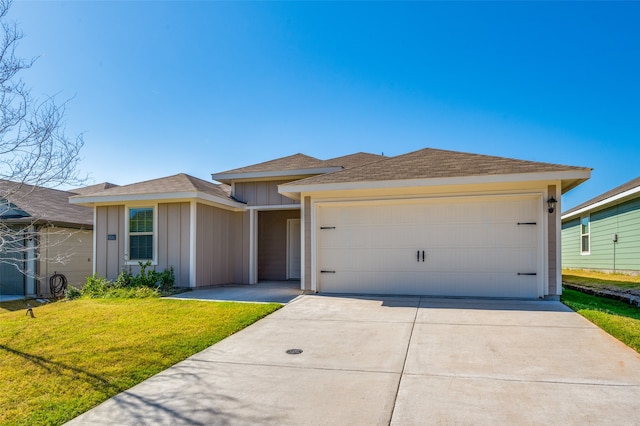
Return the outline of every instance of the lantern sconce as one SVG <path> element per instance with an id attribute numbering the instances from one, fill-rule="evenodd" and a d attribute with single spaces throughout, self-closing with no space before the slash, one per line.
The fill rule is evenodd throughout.
<path id="1" fill-rule="evenodd" d="M 548 207 L 548 211 L 549 213 L 553 213 L 555 210 L 557 204 L 557 200 L 552 196 L 547 200 Z"/>

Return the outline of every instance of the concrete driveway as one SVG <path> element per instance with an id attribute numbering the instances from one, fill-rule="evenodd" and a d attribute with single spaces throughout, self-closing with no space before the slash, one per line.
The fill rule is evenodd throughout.
<path id="1" fill-rule="evenodd" d="M 300 297 L 272 315 L 121 394 L 74 420 L 69 424 L 191 424 L 363 425 L 476 424 L 640 424 L 640 356 L 558 302 L 415 298 L 355 298 L 306 295 Z M 303 349 L 299 355 L 286 354 L 288 349 Z"/>

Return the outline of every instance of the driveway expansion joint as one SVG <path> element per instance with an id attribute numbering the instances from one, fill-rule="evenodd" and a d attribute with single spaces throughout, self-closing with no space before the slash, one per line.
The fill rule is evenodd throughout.
<path id="1" fill-rule="evenodd" d="M 632 388 L 636 388 L 640 389 L 640 384 L 626 383 L 616 383 L 596 381 L 582 381 L 560 380 L 541 380 L 521 378 L 520 379 L 514 378 L 496 377 L 476 375 L 477 376 L 467 375 L 443 374 L 431 374 L 409 373 L 402 372 L 402 376 L 421 377 L 448 378 L 452 379 L 471 380 L 488 380 L 504 382 L 527 383 L 555 384 L 562 385 L 568 385 L 572 386 L 579 385 L 588 386 L 611 387 Z"/>
<path id="2" fill-rule="evenodd" d="M 389 425 L 393 421 L 393 417 L 397 403 L 399 393 L 402 382 L 402 379 L 405 374 L 405 371 L 409 352 L 419 310 L 421 309 L 419 304 L 415 311 L 411 329 L 408 340 L 405 350 L 404 359 L 401 372 L 395 392 L 393 404 L 389 420 Z"/>
<path id="3" fill-rule="evenodd" d="M 294 365 L 273 363 L 273 364 L 268 363 L 248 362 L 231 361 L 221 360 L 214 360 L 194 359 L 192 358 L 191 360 L 203 363 L 237 365 L 241 366 L 248 365 L 262 367 L 274 367 L 289 368 L 305 370 L 330 371 L 365 373 L 386 374 L 393 374 L 400 375 L 403 373 L 396 371 L 374 370 L 361 369 L 345 368 L 319 367 L 304 365 Z"/>

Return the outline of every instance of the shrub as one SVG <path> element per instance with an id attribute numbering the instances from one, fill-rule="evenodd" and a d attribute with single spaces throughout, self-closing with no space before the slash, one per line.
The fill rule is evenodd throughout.
<path id="1" fill-rule="evenodd" d="M 82 295 L 82 291 L 72 286 L 68 286 L 65 292 L 65 298 L 68 300 L 73 300 L 81 297 Z"/>
<path id="2" fill-rule="evenodd" d="M 92 276 L 88 277 L 86 282 L 81 291 L 83 296 L 88 296 L 92 298 L 103 297 L 114 287 L 113 282 L 110 281 L 103 277 L 98 277 L 96 273 Z"/>
<path id="3" fill-rule="evenodd" d="M 169 269 L 165 269 L 162 273 L 159 273 L 158 282 L 159 286 L 162 291 L 171 291 L 175 284 L 175 278 L 174 269 L 172 265 Z"/>
<path id="4" fill-rule="evenodd" d="M 122 270 L 115 281 L 111 281 L 103 277 L 98 277 L 97 274 L 87 278 L 87 281 L 81 290 L 74 290 L 84 296 L 94 298 L 135 298 L 158 297 L 165 293 L 171 293 L 175 282 L 174 268 L 172 267 L 161 272 L 150 269 L 151 262 L 139 262 L 140 268 L 140 273 L 134 275 L 125 270 Z M 77 294 L 72 292 L 72 296 L 79 297 Z"/>

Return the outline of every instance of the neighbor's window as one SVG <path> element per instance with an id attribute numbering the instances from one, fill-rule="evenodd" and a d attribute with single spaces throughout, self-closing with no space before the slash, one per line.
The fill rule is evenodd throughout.
<path id="1" fill-rule="evenodd" d="M 581 254 L 590 254 L 590 220 L 589 216 L 585 216 L 581 218 L 580 226 L 581 232 Z"/>
<path id="2" fill-rule="evenodd" d="M 154 248 L 153 250 L 154 230 L 154 213 L 153 208 L 129 208 L 129 260 L 133 261 L 144 260 L 153 260 Z"/>

